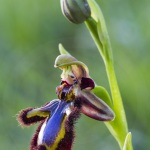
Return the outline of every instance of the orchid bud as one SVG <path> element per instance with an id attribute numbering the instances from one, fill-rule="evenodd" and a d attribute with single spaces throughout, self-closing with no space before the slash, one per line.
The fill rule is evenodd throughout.
<path id="1" fill-rule="evenodd" d="M 87 0 L 61 0 L 61 6 L 62 12 L 67 19 L 72 22 L 77 24 L 82 23 L 87 19 L 90 17 L 91 13 L 90 7 L 89 6 Z"/>

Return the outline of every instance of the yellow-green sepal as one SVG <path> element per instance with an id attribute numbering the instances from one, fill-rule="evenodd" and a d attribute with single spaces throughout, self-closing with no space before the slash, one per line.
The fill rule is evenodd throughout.
<path id="1" fill-rule="evenodd" d="M 71 56 L 69 52 L 64 48 L 62 44 L 59 44 L 59 50 L 61 55 L 58 56 L 55 61 L 54 67 L 58 68 L 62 68 L 67 66 L 76 65 L 79 67 L 81 67 L 85 70 L 88 75 L 89 72 L 88 67 L 82 62 L 77 60 L 75 57 Z"/>
<path id="2" fill-rule="evenodd" d="M 61 43 L 59 43 L 58 47 L 61 55 L 62 54 L 66 54 L 70 55 L 70 53 L 65 49 Z"/>

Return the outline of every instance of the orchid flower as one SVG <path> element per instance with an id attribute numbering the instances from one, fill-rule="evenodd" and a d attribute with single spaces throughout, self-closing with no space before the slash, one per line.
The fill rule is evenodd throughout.
<path id="1" fill-rule="evenodd" d="M 94 81 L 90 78 L 88 69 L 86 65 L 75 58 L 68 54 L 62 54 L 57 57 L 54 66 L 62 69 L 61 80 L 61 84 L 56 87 L 56 94 L 58 95 L 58 99 L 53 100 L 43 106 L 39 108 L 29 108 L 22 110 L 18 116 L 18 120 L 21 125 L 26 126 L 39 122 L 41 122 L 34 135 L 31 142 L 30 150 L 71 150 L 75 135 L 74 132 L 74 125 L 76 121 L 79 117 L 81 113 L 94 119 L 101 121 L 109 121 L 113 120 L 115 115 L 110 107 L 106 103 L 91 92 L 95 85 Z"/>
<path id="2" fill-rule="evenodd" d="M 82 113 L 94 119 L 102 121 L 109 121 L 114 119 L 114 114 L 110 107 L 102 100 L 92 93 L 91 91 L 94 87 L 95 85 L 94 81 L 90 78 L 89 73 L 89 71 L 86 65 L 70 55 L 66 54 L 62 54 L 57 57 L 55 63 L 55 67 L 58 67 L 63 70 L 61 77 L 62 81 L 60 86 L 57 87 L 58 91 L 59 91 L 59 88 L 63 86 L 66 87 L 62 90 L 60 90 L 61 96 L 64 95 L 63 92 L 64 90 L 66 91 L 64 93 L 68 96 L 70 89 L 74 90 L 72 92 L 74 95 L 73 101 L 77 100 L 75 99 L 80 99 L 81 107 L 80 109 L 81 113 Z M 63 97 L 59 97 L 61 100 Z M 59 92 L 57 94 L 59 96 Z M 66 90 L 65 90 L 66 88 L 68 89 Z M 70 101 L 70 96 L 69 99 Z"/>

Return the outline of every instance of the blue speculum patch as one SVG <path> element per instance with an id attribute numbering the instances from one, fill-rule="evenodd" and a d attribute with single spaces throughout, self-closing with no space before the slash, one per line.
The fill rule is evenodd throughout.
<path id="1" fill-rule="evenodd" d="M 51 118 L 48 118 L 45 129 L 44 128 L 43 140 L 42 138 L 42 143 L 44 143 L 48 146 L 51 146 L 55 141 L 58 135 L 61 128 L 61 125 L 63 121 L 65 114 L 65 108 L 66 108 L 68 104 L 63 100 L 62 100 L 60 101 L 59 102 L 59 103 L 57 107 L 53 113 L 52 115 L 51 113 Z"/>

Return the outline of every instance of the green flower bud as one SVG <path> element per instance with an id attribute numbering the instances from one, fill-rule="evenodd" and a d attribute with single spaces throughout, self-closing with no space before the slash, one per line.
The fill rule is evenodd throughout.
<path id="1" fill-rule="evenodd" d="M 77 24 L 82 23 L 88 18 L 90 17 L 91 13 L 90 7 L 89 6 L 87 0 L 61 0 L 61 6 L 62 12 L 67 19 L 72 22 Z"/>

